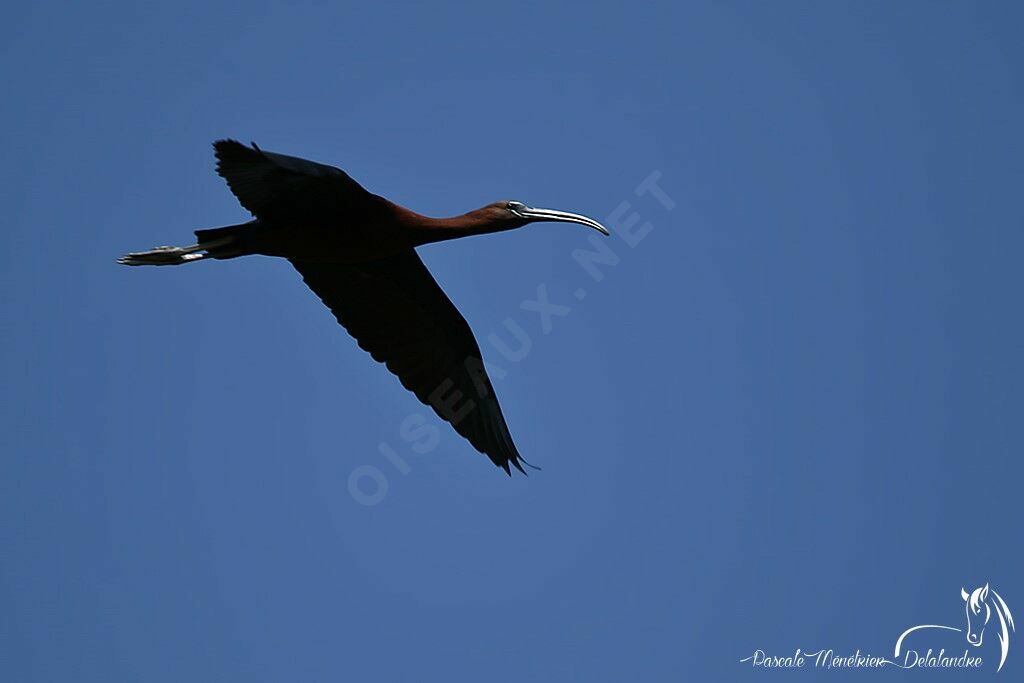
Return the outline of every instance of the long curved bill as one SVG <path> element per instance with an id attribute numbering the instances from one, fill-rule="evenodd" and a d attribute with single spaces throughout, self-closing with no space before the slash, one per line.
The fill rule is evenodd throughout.
<path id="1" fill-rule="evenodd" d="M 592 228 L 607 236 L 611 233 L 601 224 L 595 220 L 582 215 L 557 210 L 527 207 L 518 212 L 523 216 L 529 218 L 535 221 L 548 221 L 578 223 Z"/>

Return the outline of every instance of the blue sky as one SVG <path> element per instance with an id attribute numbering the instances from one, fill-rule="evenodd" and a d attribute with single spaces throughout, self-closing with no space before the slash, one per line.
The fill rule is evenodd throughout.
<path id="1" fill-rule="evenodd" d="M 1010 3 L 541 3 L 521 5 L 251 2 L 243 9 L 184 2 L 156 7 L 118 3 L 35 3 L 7 10 L 1 23 L 4 235 L 0 505 L 0 677 L 8 681 L 357 680 L 738 680 L 768 675 L 738 662 L 756 649 L 888 653 L 901 630 L 918 622 L 964 626 L 959 590 L 989 583 L 1019 612 L 1024 604 L 1020 567 L 1021 397 L 1021 182 L 1024 177 L 1021 10 Z M 608 219 L 625 201 L 645 236 L 631 247 L 620 233 L 606 242 L 619 260 L 597 282 L 572 255 L 591 247 L 585 228 L 551 224 L 421 249 L 422 257 L 477 332 L 519 450 L 544 471 L 510 480 L 442 424 L 437 447 L 418 454 L 400 426 L 425 410 L 346 336 L 286 262 L 253 258 L 160 270 L 116 267 L 122 252 L 190 241 L 191 231 L 247 218 L 215 173 L 209 142 L 226 136 L 341 166 L 368 188 L 427 215 L 453 215 L 504 197 Z M 358 467 L 373 468 L 388 484 L 376 505 L 362 505 L 348 489 Z M 546 331 L 524 303 L 539 290 L 569 310 Z M 488 336 L 513 343 L 507 320 L 530 337 L 525 357 L 510 362 Z M 964 650 L 962 634 L 922 636 L 917 646 Z M 654 172 L 671 205 L 635 189 Z M 999 654 L 991 633 L 980 650 L 988 671 Z M 1002 676 L 1021 671 L 1021 651 L 1012 647 Z"/>

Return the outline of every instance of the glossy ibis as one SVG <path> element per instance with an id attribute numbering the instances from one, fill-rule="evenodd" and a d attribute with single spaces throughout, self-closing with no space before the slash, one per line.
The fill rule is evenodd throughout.
<path id="1" fill-rule="evenodd" d="M 165 247 L 124 255 L 118 262 L 127 265 L 180 265 L 207 259 L 225 259 L 248 255 L 278 256 L 288 259 L 349 334 L 377 361 L 385 364 L 416 397 L 434 410 L 477 449 L 510 474 L 510 465 L 524 471 L 469 325 L 441 289 L 415 252 L 415 247 L 434 242 L 518 228 L 532 222 L 553 221 L 583 224 L 608 235 L 608 231 L 594 219 L 568 212 L 533 208 L 516 201 L 499 201 L 459 216 L 438 219 L 422 216 L 366 190 L 340 169 L 294 157 L 263 151 L 254 142 L 250 148 L 234 140 L 215 141 L 216 170 L 254 220 L 242 224 L 195 231 L 198 243 L 185 247 Z"/>

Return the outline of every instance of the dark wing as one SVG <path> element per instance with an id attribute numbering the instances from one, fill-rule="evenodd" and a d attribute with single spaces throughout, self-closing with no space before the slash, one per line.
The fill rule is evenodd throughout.
<path id="1" fill-rule="evenodd" d="M 256 217 L 265 221 L 284 223 L 300 222 L 305 224 L 334 223 L 340 216 L 351 215 L 352 207 L 369 200 L 371 195 L 343 171 L 337 168 L 294 157 L 262 151 L 255 145 L 248 147 L 234 140 L 221 140 L 214 143 L 218 174 L 224 178 L 241 204 Z"/>
<path id="2" fill-rule="evenodd" d="M 359 264 L 343 264 L 291 260 L 305 281 L 334 314 L 339 322 L 374 359 L 385 364 L 420 401 L 430 406 L 476 448 L 509 474 L 511 465 L 522 471 L 521 459 L 513 442 L 490 381 L 484 369 L 480 350 L 468 324 L 439 286 L 415 252 L 410 249 L 392 257 Z"/>

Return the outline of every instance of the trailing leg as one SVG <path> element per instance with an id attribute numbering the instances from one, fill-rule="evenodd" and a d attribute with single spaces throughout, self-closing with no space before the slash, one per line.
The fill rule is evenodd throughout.
<path id="1" fill-rule="evenodd" d="M 227 245 L 229 241 L 227 238 L 184 247 L 162 246 L 146 251 L 129 253 L 119 258 L 118 263 L 131 266 L 152 265 L 156 266 L 175 265 L 180 265 L 200 260 L 211 256 L 210 250 Z"/>

